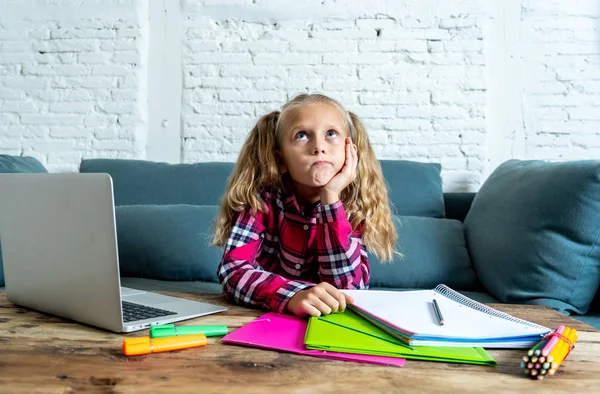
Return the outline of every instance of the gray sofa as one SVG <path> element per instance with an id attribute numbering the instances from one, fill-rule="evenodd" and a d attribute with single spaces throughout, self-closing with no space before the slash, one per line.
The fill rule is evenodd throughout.
<path id="1" fill-rule="evenodd" d="M 399 238 L 397 247 L 405 256 L 389 264 L 381 264 L 373 255 L 369 256 L 371 268 L 371 288 L 400 290 L 431 288 L 443 283 L 481 302 L 529 303 L 547 305 L 600 329 L 600 312 L 598 290 L 600 279 L 600 235 L 593 225 L 600 214 L 600 162 L 575 162 L 559 164 L 524 161 L 510 161 L 497 168 L 477 193 L 443 193 L 439 164 L 381 160 L 384 176 L 389 187 Z M 211 227 L 233 163 L 168 164 L 137 160 L 91 159 L 82 161 L 79 172 L 106 172 L 113 178 L 120 265 L 123 285 L 148 290 L 221 293 L 215 272 L 223 251 L 210 245 Z M 33 159 L 0 155 L 0 172 L 45 172 L 43 166 Z"/>

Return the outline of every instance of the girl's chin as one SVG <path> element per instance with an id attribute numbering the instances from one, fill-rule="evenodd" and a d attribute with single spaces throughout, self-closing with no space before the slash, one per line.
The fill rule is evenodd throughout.
<path id="1" fill-rule="evenodd" d="M 332 177 L 330 176 L 331 177 L 327 177 L 315 178 L 316 177 L 306 179 L 300 182 L 296 182 L 296 184 L 300 184 L 305 187 L 315 188 L 319 188 L 323 187 L 328 184 Z"/>
<path id="2" fill-rule="evenodd" d="M 328 184 L 329 182 L 333 177 L 334 176 L 331 175 L 327 176 L 319 176 L 313 177 L 312 182 L 312 183 L 314 186 L 315 187 L 322 187 Z"/>
<path id="3" fill-rule="evenodd" d="M 330 168 L 324 168 L 322 169 L 302 174 L 298 177 L 299 179 L 295 182 L 303 185 L 307 187 L 318 188 L 322 187 L 328 184 L 333 178 L 336 174 L 334 170 Z"/>
<path id="4" fill-rule="evenodd" d="M 312 183 L 317 186 L 324 186 L 335 176 L 335 172 L 330 168 L 323 168 L 323 169 L 312 172 L 311 177 Z"/>

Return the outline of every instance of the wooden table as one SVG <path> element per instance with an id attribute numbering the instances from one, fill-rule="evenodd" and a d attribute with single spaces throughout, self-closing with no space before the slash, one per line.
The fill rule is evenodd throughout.
<path id="1" fill-rule="evenodd" d="M 0 292 L 0 393 L 66 393 L 81 392 L 124 393 L 128 392 L 157 393 L 301 393 L 412 392 L 447 393 L 491 392 L 597 393 L 600 389 L 600 331 L 545 307 L 495 304 L 491 306 L 513 315 L 550 327 L 566 324 L 577 329 L 580 337 L 576 348 L 555 375 L 542 381 L 533 381 L 522 374 L 519 364 L 525 350 L 488 350 L 499 364 L 493 367 L 407 360 L 404 368 L 388 367 L 329 360 L 265 350 L 220 344 L 219 338 L 210 338 L 207 347 L 146 356 L 126 357 L 121 354 L 123 336 L 12 305 L 7 301 L 5 292 Z M 231 306 L 227 312 L 187 321 L 180 324 L 225 324 L 232 330 L 256 318 L 263 311 Z M 163 293 L 218 304 L 227 304 L 220 296 L 188 293 Z M 126 336 L 143 336 L 149 333 L 145 330 Z"/>

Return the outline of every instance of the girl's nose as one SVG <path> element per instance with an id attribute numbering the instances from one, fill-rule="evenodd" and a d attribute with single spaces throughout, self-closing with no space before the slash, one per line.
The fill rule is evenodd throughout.
<path id="1" fill-rule="evenodd" d="M 312 149 L 312 153 L 314 154 L 325 153 L 325 149 L 323 142 L 317 141 L 316 141 Z"/>

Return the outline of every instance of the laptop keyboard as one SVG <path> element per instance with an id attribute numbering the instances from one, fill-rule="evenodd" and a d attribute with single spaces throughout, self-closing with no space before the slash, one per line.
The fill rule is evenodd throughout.
<path id="1" fill-rule="evenodd" d="M 159 317 L 178 314 L 174 312 L 138 304 L 125 301 L 122 301 L 123 317 L 123 321 L 126 322 L 149 319 Z"/>

